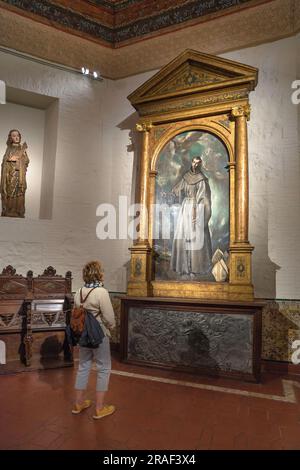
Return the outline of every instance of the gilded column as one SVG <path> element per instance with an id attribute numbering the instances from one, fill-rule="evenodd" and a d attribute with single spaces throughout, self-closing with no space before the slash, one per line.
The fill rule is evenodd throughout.
<path id="1" fill-rule="evenodd" d="M 149 223 L 149 244 L 152 248 L 153 244 L 153 238 L 152 240 L 153 234 L 154 223 L 155 213 L 154 209 L 155 199 L 155 187 L 157 172 L 158 171 L 152 170 L 149 174 L 149 198 L 148 202 L 149 206 L 148 205 Z"/>
<path id="2" fill-rule="evenodd" d="M 251 256 L 253 248 L 249 243 L 248 236 L 249 206 L 249 188 L 248 165 L 248 150 L 247 121 L 250 117 L 250 107 L 248 103 L 244 105 L 232 108 L 232 116 L 235 121 L 235 171 L 234 175 L 235 199 L 234 223 L 235 231 L 234 239 L 230 249 L 230 283 L 229 288 L 231 299 L 252 300 L 254 295 L 252 281 Z"/>
<path id="3" fill-rule="evenodd" d="M 149 144 L 149 136 L 152 126 L 149 122 L 138 123 L 136 127 L 138 131 L 143 132 L 142 152 L 141 159 L 140 188 L 140 228 L 137 243 L 130 248 L 131 256 L 130 281 L 129 279 L 127 294 L 133 296 L 147 296 L 152 295 L 151 275 L 152 271 L 152 251 L 149 242 L 149 201 L 150 185 L 149 181 L 150 171 Z"/>
<path id="4" fill-rule="evenodd" d="M 141 165 L 140 182 L 140 202 L 141 206 L 140 221 L 140 231 L 138 243 L 149 244 L 148 239 L 148 186 L 150 165 L 150 161 L 148 152 L 149 146 L 149 133 L 152 127 L 151 123 L 144 122 L 136 124 L 136 128 L 139 132 L 143 132 L 142 153 Z"/>
<path id="5" fill-rule="evenodd" d="M 249 189 L 248 166 L 248 148 L 247 125 L 247 121 L 250 117 L 250 108 L 249 104 L 244 106 L 236 107 L 232 109 L 232 115 L 235 119 L 236 124 L 235 133 L 235 154 L 236 166 L 235 189 L 236 195 L 235 199 L 236 203 L 235 220 L 235 239 L 236 243 L 248 243 L 248 229 L 249 209 L 248 196 Z"/>

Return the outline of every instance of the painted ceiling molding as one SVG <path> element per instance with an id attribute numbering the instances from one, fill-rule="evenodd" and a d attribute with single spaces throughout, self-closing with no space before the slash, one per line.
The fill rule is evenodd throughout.
<path id="1" fill-rule="evenodd" d="M 122 47 L 107 47 L 108 43 L 92 37 L 71 29 L 60 27 L 44 18 L 11 6 L 6 2 L 0 0 L 0 46 L 33 56 L 80 70 L 82 66 L 86 66 L 91 70 L 98 70 L 104 78 L 118 79 L 160 68 L 187 49 L 193 49 L 205 53 L 218 55 L 233 50 L 238 50 L 295 35 L 300 31 L 300 0 L 267 0 L 253 3 L 249 2 L 250 8 L 235 8 L 225 14 L 208 15 L 209 20 L 187 22 L 179 28 L 164 28 L 151 37 L 134 38 L 127 44 L 122 42 Z M 72 0 L 72 7 L 77 15 L 84 4 L 94 12 L 93 20 L 96 25 L 100 17 L 105 19 L 107 25 L 112 24 L 112 9 L 103 6 L 104 0 L 91 1 Z M 150 0 L 124 0 L 117 2 L 105 0 L 112 8 L 116 3 L 125 7 L 135 4 L 150 4 Z M 56 0 L 55 5 L 63 8 L 71 2 L 65 0 Z M 106 16 L 100 12 L 100 3 Z M 105 26 L 109 32 L 111 26 Z"/>
<path id="2" fill-rule="evenodd" d="M 75 0 L 71 1 L 61 0 L 2 0 L 0 4 L 30 17 L 83 37 L 97 41 L 113 48 L 132 43 L 145 38 L 157 36 L 167 30 L 168 32 L 196 21 L 200 21 L 214 14 L 220 15 L 271 0 L 113 0 Z"/>
<path id="3" fill-rule="evenodd" d="M 95 5 L 108 8 L 115 12 L 119 10 L 127 8 L 134 4 L 136 4 L 144 2 L 146 0 L 89 0 L 89 2 L 95 4 Z M 150 0 L 150 2 L 155 3 L 151 0 Z"/>

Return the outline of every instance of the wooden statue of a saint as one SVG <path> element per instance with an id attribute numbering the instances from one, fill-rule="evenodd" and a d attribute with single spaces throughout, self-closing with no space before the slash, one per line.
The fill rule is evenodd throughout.
<path id="1" fill-rule="evenodd" d="M 26 179 L 26 173 L 29 162 L 29 159 L 26 152 L 27 147 L 26 143 L 21 144 L 21 133 L 17 130 L 14 129 L 9 132 L 7 142 L 7 148 L 2 162 L 1 177 L 1 182 L 2 216 L 24 218 L 25 214 L 25 194 L 27 186 Z"/>

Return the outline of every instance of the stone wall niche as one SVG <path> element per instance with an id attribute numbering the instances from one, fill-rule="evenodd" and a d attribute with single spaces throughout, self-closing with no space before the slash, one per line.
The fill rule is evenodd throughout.
<path id="1" fill-rule="evenodd" d="M 28 146 L 28 154 L 30 161 L 27 172 L 27 189 L 25 197 L 25 217 L 32 220 L 41 219 L 52 219 L 52 213 L 55 163 L 57 142 L 58 110 L 58 100 L 51 97 L 7 86 L 6 104 L 0 105 L 0 145 L 1 161 L 5 152 L 8 132 L 12 129 L 18 129 L 22 135 L 22 142 L 26 142 Z"/>

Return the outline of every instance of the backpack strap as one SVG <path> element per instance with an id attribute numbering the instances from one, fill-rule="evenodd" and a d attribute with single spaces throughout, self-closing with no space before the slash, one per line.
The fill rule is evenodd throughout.
<path id="1" fill-rule="evenodd" d="M 85 303 L 91 292 L 95 289 L 97 288 L 95 287 L 93 288 L 89 291 L 84 299 L 83 300 L 82 291 L 82 287 L 80 290 L 80 298 L 81 306 Z"/>

